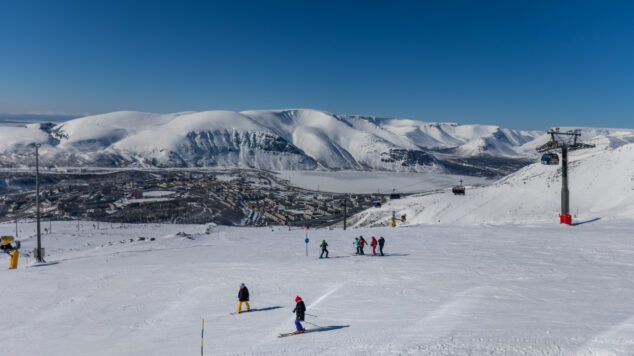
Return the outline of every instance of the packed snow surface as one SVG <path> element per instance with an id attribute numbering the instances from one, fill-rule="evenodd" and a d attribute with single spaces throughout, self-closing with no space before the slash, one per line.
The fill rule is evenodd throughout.
<path id="1" fill-rule="evenodd" d="M 32 258 L 21 258 L 18 270 L 0 269 L 0 297 L 5 303 L 2 314 L 0 348 L 8 355 L 197 355 L 200 351 L 202 318 L 205 318 L 204 355 L 597 355 L 634 355 L 634 223 L 631 219 L 614 222 L 602 220 L 576 226 L 543 223 L 463 226 L 443 225 L 388 228 L 308 231 L 310 256 L 305 256 L 305 231 L 279 228 L 233 228 L 197 225 L 115 225 L 86 222 L 52 222 L 52 233 L 43 235 L 47 264 L 35 265 Z M 299 294 L 307 304 L 306 328 L 323 327 L 322 331 L 279 339 L 277 334 L 292 331 L 294 299 Z M 372 235 L 386 237 L 385 257 L 353 256 L 352 238 L 362 234 L 368 241 Z M 228 315 L 236 309 L 239 283 L 246 283 L 251 293 L 251 306 L 263 310 L 239 315 Z M 33 223 L 20 223 L 24 253 L 34 248 Z M 318 260 L 318 245 L 324 239 L 329 243 L 330 259 Z M 14 234 L 14 224 L 0 224 L 0 234 Z M 2 255 L 0 263 L 8 267 L 8 256 Z"/>

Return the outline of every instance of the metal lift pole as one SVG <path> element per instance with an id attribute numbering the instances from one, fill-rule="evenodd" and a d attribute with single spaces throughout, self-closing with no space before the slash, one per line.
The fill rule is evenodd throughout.
<path id="1" fill-rule="evenodd" d="M 41 144 L 34 144 L 35 148 L 36 158 L 36 218 L 37 240 L 37 250 L 35 256 L 36 260 L 40 263 L 44 261 L 42 254 L 41 242 L 40 221 L 40 210 L 39 187 L 39 154 L 38 150 Z"/>
<path id="2" fill-rule="evenodd" d="M 569 200 L 568 177 L 568 149 L 567 145 L 563 145 L 561 149 L 562 149 L 562 178 L 561 201 L 561 215 L 565 216 L 569 215 Z"/>
<path id="3" fill-rule="evenodd" d="M 347 206 L 346 201 L 345 199 L 343 203 L 344 213 L 344 221 L 343 230 L 345 231 L 347 227 Z"/>
<path id="4" fill-rule="evenodd" d="M 566 132 L 561 132 L 558 127 L 554 129 L 550 129 L 547 133 L 552 137 L 550 141 L 536 148 L 537 152 L 549 152 L 561 149 L 562 155 L 562 178 L 561 201 L 561 206 L 560 223 L 570 225 L 572 220 L 570 214 L 568 179 L 568 151 L 590 148 L 595 146 L 591 144 L 587 144 L 579 141 L 581 135 L 580 130 L 570 130 Z"/>

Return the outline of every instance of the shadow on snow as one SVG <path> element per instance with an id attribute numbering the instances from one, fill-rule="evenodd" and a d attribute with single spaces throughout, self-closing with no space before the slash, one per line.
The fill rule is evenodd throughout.
<path id="1" fill-rule="evenodd" d="M 266 311 L 278 309 L 284 308 L 281 306 L 270 306 L 272 307 L 258 308 L 253 308 L 249 310 L 251 311 Z"/>
<path id="2" fill-rule="evenodd" d="M 577 226 L 583 224 L 594 222 L 595 222 L 601 219 L 601 217 L 598 217 L 596 218 L 584 221 L 578 222 L 571 224 L 573 226 Z"/>
<path id="3" fill-rule="evenodd" d="M 330 326 L 320 327 L 315 329 L 311 332 L 321 332 L 335 330 L 350 327 L 350 325 L 332 325 L 334 326 Z"/>
<path id="4" fill-rule="evenodd" d="M 59 262 L 49 262 L 45 263 L 41 263 L 29 266 L 32 267 L 42 267 L 54 265 L 59 264 Z"/>

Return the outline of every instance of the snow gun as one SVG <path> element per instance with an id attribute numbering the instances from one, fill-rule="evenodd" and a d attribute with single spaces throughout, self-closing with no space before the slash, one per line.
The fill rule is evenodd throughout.
<path id="1" fill-rule="evenodd" d="M 19 254 L 20 242 L 15 240 L 12 236 L 1 236 L 0 249 L 11 256 L 10 265 L 10 269 L 17 269 Z"/>

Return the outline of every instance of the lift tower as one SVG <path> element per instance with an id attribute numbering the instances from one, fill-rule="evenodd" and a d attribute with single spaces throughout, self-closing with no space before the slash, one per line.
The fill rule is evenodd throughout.
<path id="1" fill-rule="evenodd" d="M 579 140 L 581 133 L 581 129 L 570 130 L 563 132 L 558 128 L 551 129 L 547 132 L 551 137 L 550 141 L 536 148 L 537 152 L 552 152 L 560 149 L 562 156 L 562 178 L 561 201 L 560 223 L 571 225 L 572 221 L 569 209 L 568 171 L 568 152 L 576 150 L 595 147 L 595 145 L 583 143 Z"/>

